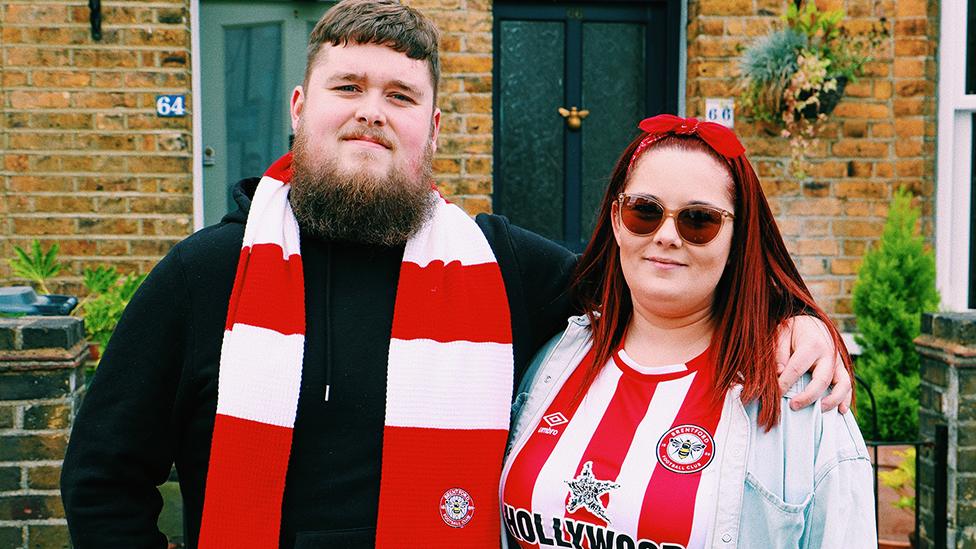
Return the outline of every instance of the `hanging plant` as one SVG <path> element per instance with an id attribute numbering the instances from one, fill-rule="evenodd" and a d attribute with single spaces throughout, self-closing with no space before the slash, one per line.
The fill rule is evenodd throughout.
<path id="1" fill-rule="evenodd" d="M 759 38 L 744 52 L 740 61 L 741 79 L 740 101 L 745 108 L 747 116 L 762 123 L 773 132 L 789 139 L 791 155 L 789 173 L 796 178 L 806 178 L 805 158 L 813 142 L 825 125 L 829 116 L 841 99 L 847 83 L 854 82 L 888 33 L 885 19 L 881 18 L 868 33 L 852 35 L 840 25 L 845 17 L 843 10 L 820 11 L 812 0 L 799 3 L 790 3 L 781 18 L 782 26 Z"/>

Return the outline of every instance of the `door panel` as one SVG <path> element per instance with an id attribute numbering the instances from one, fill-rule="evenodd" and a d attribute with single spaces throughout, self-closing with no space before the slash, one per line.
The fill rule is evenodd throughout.
<path id="1" fill-rule="evenodd" d="M 613 168 L 621 152 L 636 134 L 636 123 L 645 116 L 644 25 L 629 23 L 583 23 L 582 88 L 582 103 L 590 112 L 580 133 L 582 140 L 582 175 L 580 223 L 580 237 L 586 240 L 592 232 L 598 210 Z"/>
<path id="2" fill-rule="evenodd" d="M 678 0 L 649 0 L 641 2 L 561 3 L 544 2 L 528 3 L 497 2 L 494 6 L 495 74 L 494 209 L 519 225 L 560 242 L 579 251 L 591 233 L 609 175 L 620 152 L 638 132 L 636 125 L 643 117 L 677 110 Z M 557 111 L 558 107 L 573 108 L 590 111 L 578 130 L 570 129 Z"/>
<path id="3" fill-rule="evenodd" d="M 501 132 L 506 138 L 495 150 L 501 152 L 502 168 L 509 176 L 506 180 L 506 191 L 519 198 L 508 202 L 507 214 L 518 221 L 521 226 L 553 239 L 561 239 L 563 231 L 562 181 L 564 174 L 564 150 L 561 118 L 551 116 L 561 104 L 564 85 L 563 75 L 565 32 L 562 23 L 531 21 L 502 21 L 500 29 L 504 49 L 498 62 L 502 89 L 498 112 Z"/>
<path id="4" fill-rule="evenodd" d="M 218 222 L 225 213 L 235 208 L 229 191 L 239 178 L 261 175 L 266 167 L 289 149 L 291 132 L 288 106 L 292 89 L 303 81 L 307 39 L 316 22 L 332 3 L 319 3 L 276 1 L 244 1 L 202 0 L 200 8 L 201 57 L 202 135 L 205 152 L 203 174 L 204 223 L 209 225 Z"/>

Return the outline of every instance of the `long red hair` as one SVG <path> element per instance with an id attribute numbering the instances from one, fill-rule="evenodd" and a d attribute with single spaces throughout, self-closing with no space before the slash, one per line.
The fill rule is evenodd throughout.
<path id="1" fill-rule="evenodd" d="M 652 144 L 642 156 L 663 147 L 706 151 L 727 167 L 733 183 L 731 193 L 735 209 L 734 230 L 728 264 L 716 288 L 712 308 L 712 318 L 715 323 L 710 345 L 715 361 L 713 399 L 717 404 L 734 384 L 743 384 L 742 402 L 760 401 L 759 424 L 769 430 L 779 421 L 780 393 L 775 362 L 776 331 L 781 322 L 793 316 L 806 314 L 817 317 L 825 324 L 853 380 L 851 359 L 836 328 L 812 297 L 786 248 L 754 170 L 744 154 L 730 160 L 721 156 L 695 135 L 670 135 Z M 575 299 L 591 320 L 595 358 L 584 377 L 580 390 L 582 394 L 621 343 L 633 312 L 631 296 L 620 265 L 619 248 L 612 232 L 612 205 L 628 183 L 628 168 L 633 154 L 647 133 L 641 133 L 625 149 L 612 172 L 593 234 L 576 270 L 573 288 Z"/>

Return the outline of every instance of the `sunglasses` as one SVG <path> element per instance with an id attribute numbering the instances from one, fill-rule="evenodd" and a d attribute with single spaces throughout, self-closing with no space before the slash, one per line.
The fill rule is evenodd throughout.
<path id="1" fill-rule="evenodd" d="M 719 233 L 726 218 L 734 220 L 734 215 L 727 210 L 707 205 L 690 205 L 674 210 L 669 210 L 656 199 L 648 195 L 620 193 L 617 200 L 620 221 L 627 231 L 636 236 L 644 236 L 653 234 L 662 226 L 665 219 L 669 217 L 674 219 L 676 231 L 683 241 L 692 245 L 705 245 L 714 239 Z"/>

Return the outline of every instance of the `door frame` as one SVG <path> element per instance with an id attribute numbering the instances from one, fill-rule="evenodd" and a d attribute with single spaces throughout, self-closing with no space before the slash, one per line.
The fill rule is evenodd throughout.
<path id="1" fill-rule="evenodd" d="M 645 8 L 645 21 L 650 18 L 652 8 L 665 18 L 665 31 L 658 41 L 649 40 L 645 42 L 645 63 L 648 68 L 663 60 L 664 76 L 660 87 L 649 86 L 645 87 L 645 101 L 649 104 L 660 98 L 667 111 L 683 116 L 685 108 L 686 58 L 685 25 L 680 23 L 686 19 L 687 0 L 633 0 L 627 1 L 599 2 L 599 6 L 588 7 L 596 21 L 615 21 L 611 14 L 615 8 Z M 500 51 L 500 34 L 496 32 L 499 21 L 514 19 L 513 15 L 543 21 L 552 19 L 553 14 L 562 9 L 551 1 L 500 0 L 493 3 L 493 55 Z M 505 203 L 505 186 L 497 144 L 501 142 L 501 127 L 497 119 L 501 84 L 492 86 L 493 131 L 492 170 L 493 187 L 492 198 L 493 211 Z M 582 181 L 566 180 L 564 219 L 566 245 L 575 247 L 577 241 L 585 241 L 585 235 L 577 234 L 580 207 Z M 563 58 L 568 61 L 565 70 L 567 95 L 562 99 L 566 107 L 580 102 L 573 95 L 572 87 L 580 88 L 582 76 L 579 67 L 569 66 L 569 51 Z M 566 162 L 582 162 L 579 140 L 565 131 L 564 142 Z M 500 64 L 495 57 L 493 65 L 493 83 L 500 83 Z M 600 0 L 561 0 L 560 4 L 595 4 Z M 571 36 L 567 33 L 567 48 Z"/>

